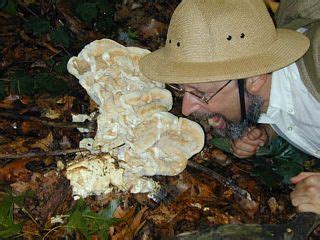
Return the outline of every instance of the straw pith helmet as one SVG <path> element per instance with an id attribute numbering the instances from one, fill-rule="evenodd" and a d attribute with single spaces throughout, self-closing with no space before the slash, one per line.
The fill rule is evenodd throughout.
<path id="1" fill-rule="evenodd" d="M 301 57 L 307 50 L 309 46 L 309 41 L 303 34 L 284 29 L 276 29 L 270 16 L 262 0 L 183 0 L 173 13 L 169 27 L 165 47 L 147 55 L 140 62 L 140 70 L 147 77 L 153 80 L 168 83 L 195 83 L 245 78 L 274 71 L 289 65 Z"/>

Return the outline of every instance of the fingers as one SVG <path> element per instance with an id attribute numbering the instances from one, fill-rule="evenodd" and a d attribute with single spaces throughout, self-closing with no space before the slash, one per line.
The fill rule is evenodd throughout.
<path id="1" fill-rule="evenodd" d="M 263 137 L 265 133 L 261 129 L 255 128 L 250 128 L 252 129 L 248 129 L 248 131 L 242 138 L 235 140 L 232 141 L 231 146 L 232 151 L 235 156 L 239 158 L 246 158 L 255 155 L 259 148 L 265 144 L 265 141 Z"/>
<path id="2" fill-rule="evenodd" d="M 249 141 L 254 141 L 259 142 L 260 147 L 261 146 L 264 146 L 268 139 L 268 135 L 267 137 L 265 130 L 258 128 L 253 128 L 247 133 L 247 137 Z"/>
<path id="3" fill-rule="evenodd" d="M 320 173 L 308 172 L 301 172 L 301 173 L 294 177 L 293 177 L 290 179 L 293 184 L 296 184 L 308 177 L 314 175 L 320 175 Z"/>
<path id="4" fill-rule="evenodd" d="M 298 210 L 302 212 L 313 212 L 319 214 L 320 214 L 320 175 L 319 173 L 313 174 L 309 173 L 308 172 L 309 176 L 300 181 L 296 186 L 295 190 L 290 194 L 291 201 L 293 206 L 297 207 Z M 305 172 L 304 175 L 308 175 Z"/>
<path id="5" fill-rule="evenodd" d="M 258 151 L 259 147 L 258 145 L 254 145 L 248 144 L 244 142 L 241 140 L 235 140 L 231 142 L 231 147 L 233 155 L 234 155 L 239 158 L 246 158 L 252 156 Z"/>

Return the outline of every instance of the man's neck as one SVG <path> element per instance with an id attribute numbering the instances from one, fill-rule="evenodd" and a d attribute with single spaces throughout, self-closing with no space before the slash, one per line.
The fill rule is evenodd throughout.
<path id="1" fill-rule="evenodd" d="M 261 108 L 261 112 L 263 113 L 267 112 L 267 111 L 269 104 L 271 88 L 272 80 L 272 74 L 268 74 L 264 76 L 267 78 L 265 83 L 261 88 L 259 95 L 262 96 L 263 100 L 263 104 Z"/>

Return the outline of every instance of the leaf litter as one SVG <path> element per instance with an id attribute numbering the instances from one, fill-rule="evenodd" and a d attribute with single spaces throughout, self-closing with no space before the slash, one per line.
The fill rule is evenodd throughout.
<path id="1" fill-rule="evenodd" d="M 93 137 L 95 132 L 79 133 L 74 127 L 67 127 L 72 120 L 72 114 L 83 114 L 91 112 L 96 109 L 95 105 L 75 79 L 66 70 L 66 62 L 72 55 L 76 55 L 85 44 L 100 38 L 111 38 L 125 45 L 146 47 L 151 51 L 163 46 L 168 25 L 172 12 L 179 1 L 111 1 L 107 4 L 102 1 L 36 1 L 9 1 L 0 1 L 0 23 L 3 27 L 0 31 L 1 49 L 0 112 L 0 165 L 0 202 L 0 237 L 15 237 L 20 236 L 31 239 L 55 239 L 69 236 L 73 239 L 108 239 L 145 239 L 155 239 L 173 237 L 179 233 L 188 232 L 223 224 L 254 223 L 283 223 L 294 219 L 296 212 L 289 202 L 289 188 L 283 184 L 288 176 L 304 165 L 298 161 L 300 155 L 294 155 L 297 168 L 290 169 L 285 161 L 281 161 L 281 167 L 272 169 L 273 176 L 265 166 L 287 158 L 274 152 L 284 145 L 280 143 L 271 150 L 273 155 L 257 159 L 241 160 L 237 159 L 208 143 L 204 149 L 191 160 L 216 171 L 250 193 L 254 201 L 239 200 L 230 189 L 201 172 L 189 167 L 179 175 L 171 177 L 157 176 L 153 177 L 163 188 L 155 202 L 145 194 L 134 194 L 113 192 L 105 196 L 93 196 L 75 201 L 68 181 L 64 176 L 64 166 L 74 159 L 74 153 L 49 156 L 50 152 L 59 150 L 78 149 L 79 142 L 84 136 Z M 29 153 L 43 153 L 48 155 L 11 159 L 7 156 Z M 308 168 L 318 168 L 315 161 L 308 157 Z M 180 114 L 178 105 L 171 111 Z"/>

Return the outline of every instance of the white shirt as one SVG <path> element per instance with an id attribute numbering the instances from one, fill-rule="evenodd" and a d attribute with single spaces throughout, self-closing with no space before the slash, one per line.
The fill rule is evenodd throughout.
<path id="1" fill-rule="evenodd" d="M 278 135 L 284 138 L 294 146 L 303 151 L 320 159 L 320 104 L 308 91 L 302 82 L 296 63 L 272 73 L 272 80 L 269 106 L 266 113 L 261 114 L 258 122 L 261 123 L 271 124 L 272 127 Z"/>

